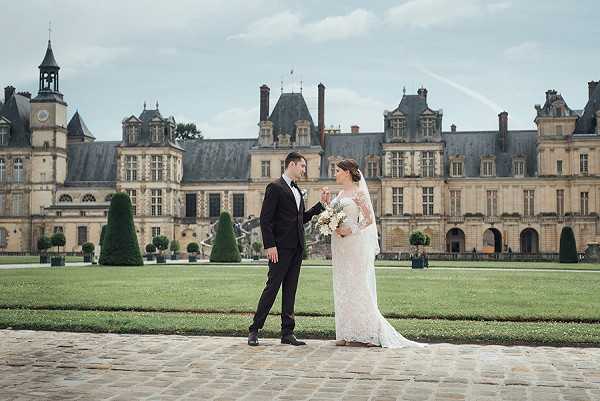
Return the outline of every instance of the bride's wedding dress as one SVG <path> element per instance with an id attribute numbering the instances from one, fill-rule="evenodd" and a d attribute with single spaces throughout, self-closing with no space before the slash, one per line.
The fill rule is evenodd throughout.
<path id="1" fill-rule="evenodd" d="M 332 233 L 331 241 L 335 315 L 336 340 L 341 340 L 371 344 L 392 348 L 424 345 L 406 339 L 389 324 L 380 312 L 377 304 L 376 281 L 374 263 L 375 255 L 379 252 L 373 218 L 365 217 L 361 210 L 352 197 L 343 196 L 341 192 L 332 202 L 341 204 L 347 217 L 342 225 L 352 229 L 352 234 L 344 237 Z M 372 208 L 369 200 L 367 204 L 373 217 Z"/>

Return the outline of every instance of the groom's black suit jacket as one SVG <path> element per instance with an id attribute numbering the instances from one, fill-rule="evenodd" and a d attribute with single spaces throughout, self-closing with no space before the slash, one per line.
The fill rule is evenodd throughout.
<path id="1" fill-rule="evenodd" d="M 268 184 L 266 188 L 265 195 L 262 206 L 260 218 L 260 225 L 265 249 L 273 247 L 284 248 L 289 248 L 304 247 L 304 225 L 311 220 L 313 216 L 321 213 L 324 209 L 320 202 L 307 211 L 305 211 L 304 200 L 301 193 L 300 209 L 297 208 L 296 201 L 293 192 L 282 177 Z"/>

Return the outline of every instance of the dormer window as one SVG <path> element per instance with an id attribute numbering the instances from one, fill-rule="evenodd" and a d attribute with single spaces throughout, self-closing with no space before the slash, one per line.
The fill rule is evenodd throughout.
<path id="1" fill-rule="evenodd" d="M 160 136 L 161 126 L 157 125 L 153 125 L 152 127 L 151 125 L 151 134 L 152 142 L 156 143 L 160 142 Z"/>
<path id="2" fill-rule="evenodd" d="M 290 139 L 289 135 L 285 134 L 280 134 L 278 137 L 278 146 L 283 147 L 289 147 L 290 145 Z"/>
<path id="3" fill-rule="evenodd" d="M 421 130 L 423 137 L 432 137 L 434 133 L 434 119 L 431 117 L 423 117 L 421 120 Z"/>
<path id="4" fill-rule="evenodd" d="M 7 146 L 9 141 L 9 126 L 5 125 L 0 125 L 0 146 Z"/>
<path id="5" fill-rule="evenodd" d="M 450 157 L 450 176 L 453 177 L 463 177 L 464 175 L 464 157 L 460 156 Z"/>
<path id="6" fill-rule="evenodd" d="M 305 120 L 301 120 L 296 122 L 296 146 L 310 146 L 310 137 L 309 122 Z"/>
<path id="7" fill-rule="evenodd" d="M 395 117 L 397 118 L 393 118 L 390 122 L 392 138 L 405 138 L 406 136 L 407 126 L 407 122 L 405 117 Z"/>
<path id="8" fill-rule="evenodd" d="M 525 162 L 524 158 L 515 158 L 513 161 L 513 176 L 518 177 L 524 177 L 525 175 Z"/>
<path id="9" fill-rule="evenodd" d="M 136 135 L 136 127 L 132 125 L 128 125 L 126 129 L 127 135 L 127 140 L 129 144 L 135 144 L 137 140 Z"/>
<path id="10" fill-rule="evenodd" d="M 495 168 L 495 158 L 493 157 L 486 157 L 481 160 L 480 176 L 485 177 L 491 177 L 495 176 L 496 173 Z"/>
<path id="11" fill-rule="evenodd" d="M 259 133 L 259 145 L 264 147 L 273 145 L 273 125 L 271 121 L 261 121 L 259 124 L 260 128 Z"/>
<path id="12" fill-rule="evenodd" d="M 379 176 L 379 160 L 374 156 L 370 156 L 367 160 L 367 167 L 366 172 L 367 170 L 367 177 L 375 177 Z"/>

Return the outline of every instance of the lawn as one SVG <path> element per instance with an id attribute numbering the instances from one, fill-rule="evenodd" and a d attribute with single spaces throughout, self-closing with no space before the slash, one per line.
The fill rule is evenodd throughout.
<path id="1" fill-rule="evenodd" d="M 0 256 L 0 265 L 23 264 L 28 264 L 39 263 L 39 256 Z M 83 262 L 83 256 L 66 256 L 65 261 L 69 263 L 79 262 Z"/>
<path id="2" fill-rule="evenodd" d="M 129 332 L 172 332 L 230 334 L 244 334 L 265 281 L 266 266 L 243 266 L 179 265 L 132 267 L 84 267 L 20 269 L 0 270 L 0 327 L 10 327 Z M 600 298 L 596 295 L 600 284 L 600 273 L 547 271 L 529 272 L 470 270 L 434 270 L 381 269 L 377 271 L 379 304 L 384 315 L 411 337 L 436 341 L 513 343 L 600 344 Z M 302 272 L 296 306 L 299 327 L 305 336 L 330 337 L 334 334 L 331 271 L 328 267 L 307 267 Z M 269 320 L 272 334 L 276 332 L 278 317 L 272 316 Z M 271 313 L 278 314 L 281 306 L 278 300 Z"/>

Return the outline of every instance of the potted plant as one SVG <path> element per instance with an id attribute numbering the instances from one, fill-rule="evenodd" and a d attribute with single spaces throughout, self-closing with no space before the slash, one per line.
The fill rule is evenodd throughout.
<path id="1" fill-rule="evenodd" d="M 425 246 L 429 244 L 430 240 L 428 236 L 422 232 L 417 230 L 412 233 L 409 238 L 409 243 L 416 247 L 416 253 L 411 259 L 412 268 L 421 268 L 425 267 L 426 261 L 426 257 L 419 252 L 419 246 Z"/>
<path id="2" fill-rule="evenodd" d="M 188 259 L 189 262 L 197 262 L 197 254 L 200 250 L 198 243 L 194 242 L 192 242 L 187 245 Z"/>
<path id="3" fill-rule="evenodd" d="M 89 242 L 82 244 L 82 250 L 84 254 L 84 263 L 91 263 L 93 259 L 95 247 L 93 243 Z"/>
<path id="4" fill-rule="evenodd" d="M 37 246 L 38 250 L 40 253 L 40 262 L 38 263 L 48 263 L 50 262 L 49 257 L 47 250 L 52 247 L 52 243 L 50 238 L 44 235 L 38 239 Z"/>
<path id="5" fill-rule="evenodd" d="M 146 260 L 149 261 L 153 261 L 154 259 L 154 253 L 155 253 L 157 248 L 156 247 L 154 244 L 150 243 L 145 246 L 146 256 Z"/>
<path id="6" fill-rule="evenodd" d="M 165 264 L 166 260 L 165 256 L 163 252 L 169 247 L 169 241 L 167 237 L 162 235 L 160 236 L 154 237 L 152 241 L 153 245 L 158 249 L 157 262 L 157 264 Z"/>
<path id="7" fill-rule="evenodd" d="M 180 249 L 180 245 L 178 241 L 174 239 L 170 243 L 170 251 L 172 252 L 171 256 L 171 260 L 178 260 L 178 253 Z"/>
<path id="8" fill-rule="evenodd" d="M 262 243 L 258 241 L 257 241 L 252 244 L 252 248 L 254 252 L 253 256 L 252 254 L 252 259 L 254 260 L 258 260 L 262 249 Z"/>
<path id="9" fill-rule="evenodd" d="M 60 255 L 60 247 L 66 245 L 66 239 L 63 233 L 57 231 L 51 238 L 51 242 L 52 246 L 56 246 L 58 255 L 52 256 L 51 261 L 51 267 L 60 266 L 65 266 L 65 257 Z"/>

